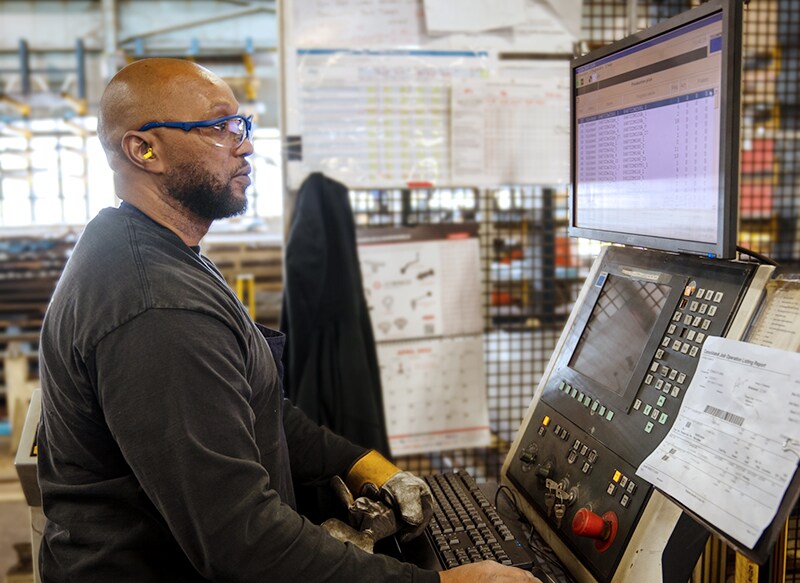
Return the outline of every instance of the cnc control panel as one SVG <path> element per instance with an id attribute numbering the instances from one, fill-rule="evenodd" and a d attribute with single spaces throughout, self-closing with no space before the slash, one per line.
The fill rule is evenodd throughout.
<path id="1" fill-rule="evenodd" d="M 718 261 L 651 251 L 609 247 L 595 266 L 540 388 L 539 397 L 509 457 L 505 476 L 597 581 L 611 581 L 625 549 L 653 490 L 651 485 L 635 475 L 636 468 L 667 434 L 689 387 L 706 337 L 725 335 L 756 270 L 752 264 Z"/>

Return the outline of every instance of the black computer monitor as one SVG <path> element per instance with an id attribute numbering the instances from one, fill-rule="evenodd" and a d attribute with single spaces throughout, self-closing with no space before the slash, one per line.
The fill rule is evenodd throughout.
<path id="1" fill-rule="evenodd" d="M 646 248 L 729 259 L 735 255 L 738 213 L 738 178 L 742 17 L 741 0 L 711 0 L 701 6 L 579 58 L 572 62 L 570 235 Z"/>

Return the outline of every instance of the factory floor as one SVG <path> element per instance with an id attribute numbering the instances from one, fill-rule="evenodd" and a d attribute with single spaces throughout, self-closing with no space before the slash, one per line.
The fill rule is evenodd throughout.
<path id="1" fill-rule="evenodd" d="M 10 570 L 18 565 L 18 555 L 14 545 L 30 543 L 30 536 L 29 511 L 22 492 L 13 463 L 13 458 L 10 451 L 10 438 L 0 438 L 0 583 L 16 583 L 28 580 L 32 581 L 32 575 L 27 576 L 18 569 Z"/>

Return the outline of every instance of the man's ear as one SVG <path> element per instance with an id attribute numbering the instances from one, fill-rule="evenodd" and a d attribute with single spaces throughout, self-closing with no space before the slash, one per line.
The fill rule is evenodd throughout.
<path id="1" fill-rule="evenodd" d="M 163 165 L 158 153 L 158 140 L 141 132 L 135 131 L 127 131 L 122 138 L 121 148 L 124 155 L 133 165 L 142 170 L 149 172 L 159 173 L 163 171 Z"/>

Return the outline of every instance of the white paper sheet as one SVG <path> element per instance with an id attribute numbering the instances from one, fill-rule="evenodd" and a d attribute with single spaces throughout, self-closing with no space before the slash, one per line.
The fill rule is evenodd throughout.
<path id="1" fill-rule="evenodd" d="M 396 50 L 380 51 L 297 49 L 298 107 L 295 112 L 302 136 L 302 165 L 305 172 L 320 171 L 350 186 L 382 187 L 405 186 L 412 182 L 451 185 L 449 130 L 450 122 L 450 89 L 452 78 L 466 79 L 487 76 L 491 58 L 486 52 Z"/>
<path id="2" fill-rule="evenodd" d="M 569 77 L 568 62 L 544 62 L 526 65 L 525 76 L 487 80 L 478 79 L 453 83 L 452 95 L 451 147 L 453 180 L 460 184 L 490 185 L 515 183 L 528 184 L 565 184 L 569 178 Z M 521 64 L 515 72 L 522 73 Z"/>
<path id="3" fill-rule="evenodd" d="M 800 351 L 800 281 L 776 279 L 767 283 L 766 290 L 767 295 L 764 301 L 764 307 L 753 326 L 747 339 L 750 342 L 774 348 L 796 352 Z"/>
<path id="4" fill-rule="evenodd" d="M 710 336 L 705 343 L 697 369 L 672 428 L 663 441 L 639 467 L 637 474 L 734 539 L 751 548 L 772 520 L 798 464 L 800 437 L 800 354 Z"/>
<path id="5" fill-rule="evenodd" d="M 504 0 L 500 2 L 493 0 L 424 0 L 425 16 L 428 33 L 449 32 L 477 32 L 518 25 L 524 23 L 526 18 L 525 0 Z"/>
<path id="6" fill-rule="evenodd" d="M 371 244 L 359 246 L 359 259 L 364 289 L 376 342 L 481 333 L 483 327 L 480 280 L 480 250 L 478 238 L 446 239 L 434 241 L 412 241 L 405 243 Z"/>
<path id="7" fill-rule="evenodd" d="M 378 344 L 378 357 L 381 373 L 384 406 L 391 453 L 395 456 L 450 449 L 484 447 L 490 444 L 490 432 L 482 335 L 451 338 L 384 343 Z"/>

